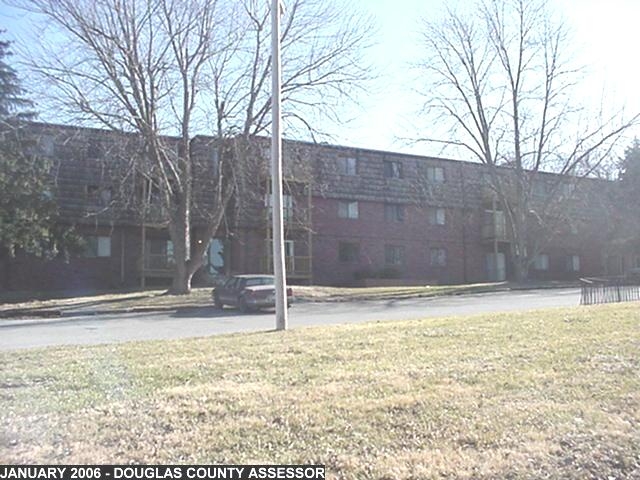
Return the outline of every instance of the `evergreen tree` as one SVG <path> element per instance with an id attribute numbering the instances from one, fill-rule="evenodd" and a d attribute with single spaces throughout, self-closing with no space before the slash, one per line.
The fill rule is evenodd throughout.
<path id="1" fill-rule="evenodd" d="M 630 146 L 625 150 L 625 154 L 619 165 L 619 177 L 624 189 L 634 190 L 634 187 L 640 187 L 640 140 L 636 138 Z"/>
<path id="2" fill-rule="evenodd" d="M 33 154 L 34 149 L 29 147 L 33 140 L 28 138 L 26 121 L 34 119 L 36 114 L 31 110 L 33 103 L 24 97 L 17 73 L 7 62 L 11 54 L 9 41 L 0 40 L 0 257 L 7 254 L 13 257 L 17 251 L 39 255 L 56 254 L 60 233 L 55 226 L 56 207 L 51 194 L 50 166 L 46 158 Z"/>

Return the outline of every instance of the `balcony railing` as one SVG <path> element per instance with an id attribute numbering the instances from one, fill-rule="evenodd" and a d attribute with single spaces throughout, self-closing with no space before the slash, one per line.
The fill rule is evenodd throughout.
<path id="1" fill-rule="evenodd" d="M 287 207 L 283 208 L 283 216 L 284 224 L 289 227 L 308 228 L 310 227 L 310 209 L 297 206 L 295 207 Z M 269 226 L 271 225 L 272 219 L 272 207 L 266 207 L 266 218 Z"/>
<path id="2" fill-rule="evenodd" d="M 482 226 L 481 233 L 482 240 L 487 241 L 492 241 L 496 240 L 500 242 L 507 242 L 508 238 L 506 224 L 503 220 L 502 222 L 489 223 Z"/>
<path id="3" fill-rule="evenodd" d="M 146 254 L 144 260 L 144 268 L 145 276 L 168 277 L 172 276 L 174 265 L 174 261 L 173 257 L 162 254 Z M 142 262 L 138 259 L 137 266 L 139 271 L 142 271 Z"/>
<path id="4" fill-rule="evenodd" d="M 286 273 L 289 278 L 311 278 L 311 257 L 307 256 L 285 256 L 285 265 Z M 271 256 L 261 258 L 261 267 L 263 272 L 273 274 L 273 260 Z"/>

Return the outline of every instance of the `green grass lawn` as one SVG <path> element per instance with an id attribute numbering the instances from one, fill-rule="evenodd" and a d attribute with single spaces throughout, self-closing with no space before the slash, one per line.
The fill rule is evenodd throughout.
<path id="1" fill-rule="evenodd" d="M 640 314 L 637 303 L 507 314 L 299 329 L 282 333 L 243 334 L 190 340 L 0 353 L 0 460 L 12 463 L 325 463 L 332 478 L 398 478 L 541 479 L 640 478 Z"/>

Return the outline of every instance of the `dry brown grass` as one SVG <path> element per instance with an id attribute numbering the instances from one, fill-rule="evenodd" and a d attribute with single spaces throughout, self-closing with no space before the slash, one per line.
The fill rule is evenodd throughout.
<path id="1" fill-rule="evenodd" d="M 286 332 L 223 336 L 203 339 L 15 352 L 0 355 L 0 458 L 11 463 L 193 463 L 325 463 L 332 478 L 398 478 L 539 479 L 640 478 L 640 318 L 636 304 L 497 315 L 305 329 Z"/>

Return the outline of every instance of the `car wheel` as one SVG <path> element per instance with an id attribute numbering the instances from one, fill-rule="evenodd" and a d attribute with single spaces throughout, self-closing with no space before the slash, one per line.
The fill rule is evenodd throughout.
<path id="1" fill-rule="evenodd" d="M 219 295 L 214 295 L 214 304 L 215 308 L 219 309 L 223 309 L 224 308 L 224 304 L 223 304 L 218 296 Z"/>
<path id="2" fill-rule="evenodd" d="M 246 313 L 250 312 L 250 308 L 247 304 L 246 300 L 244 297 L 240 297 L 238 301 L 238 307 L 239 309 L 242 313 Z"/>

